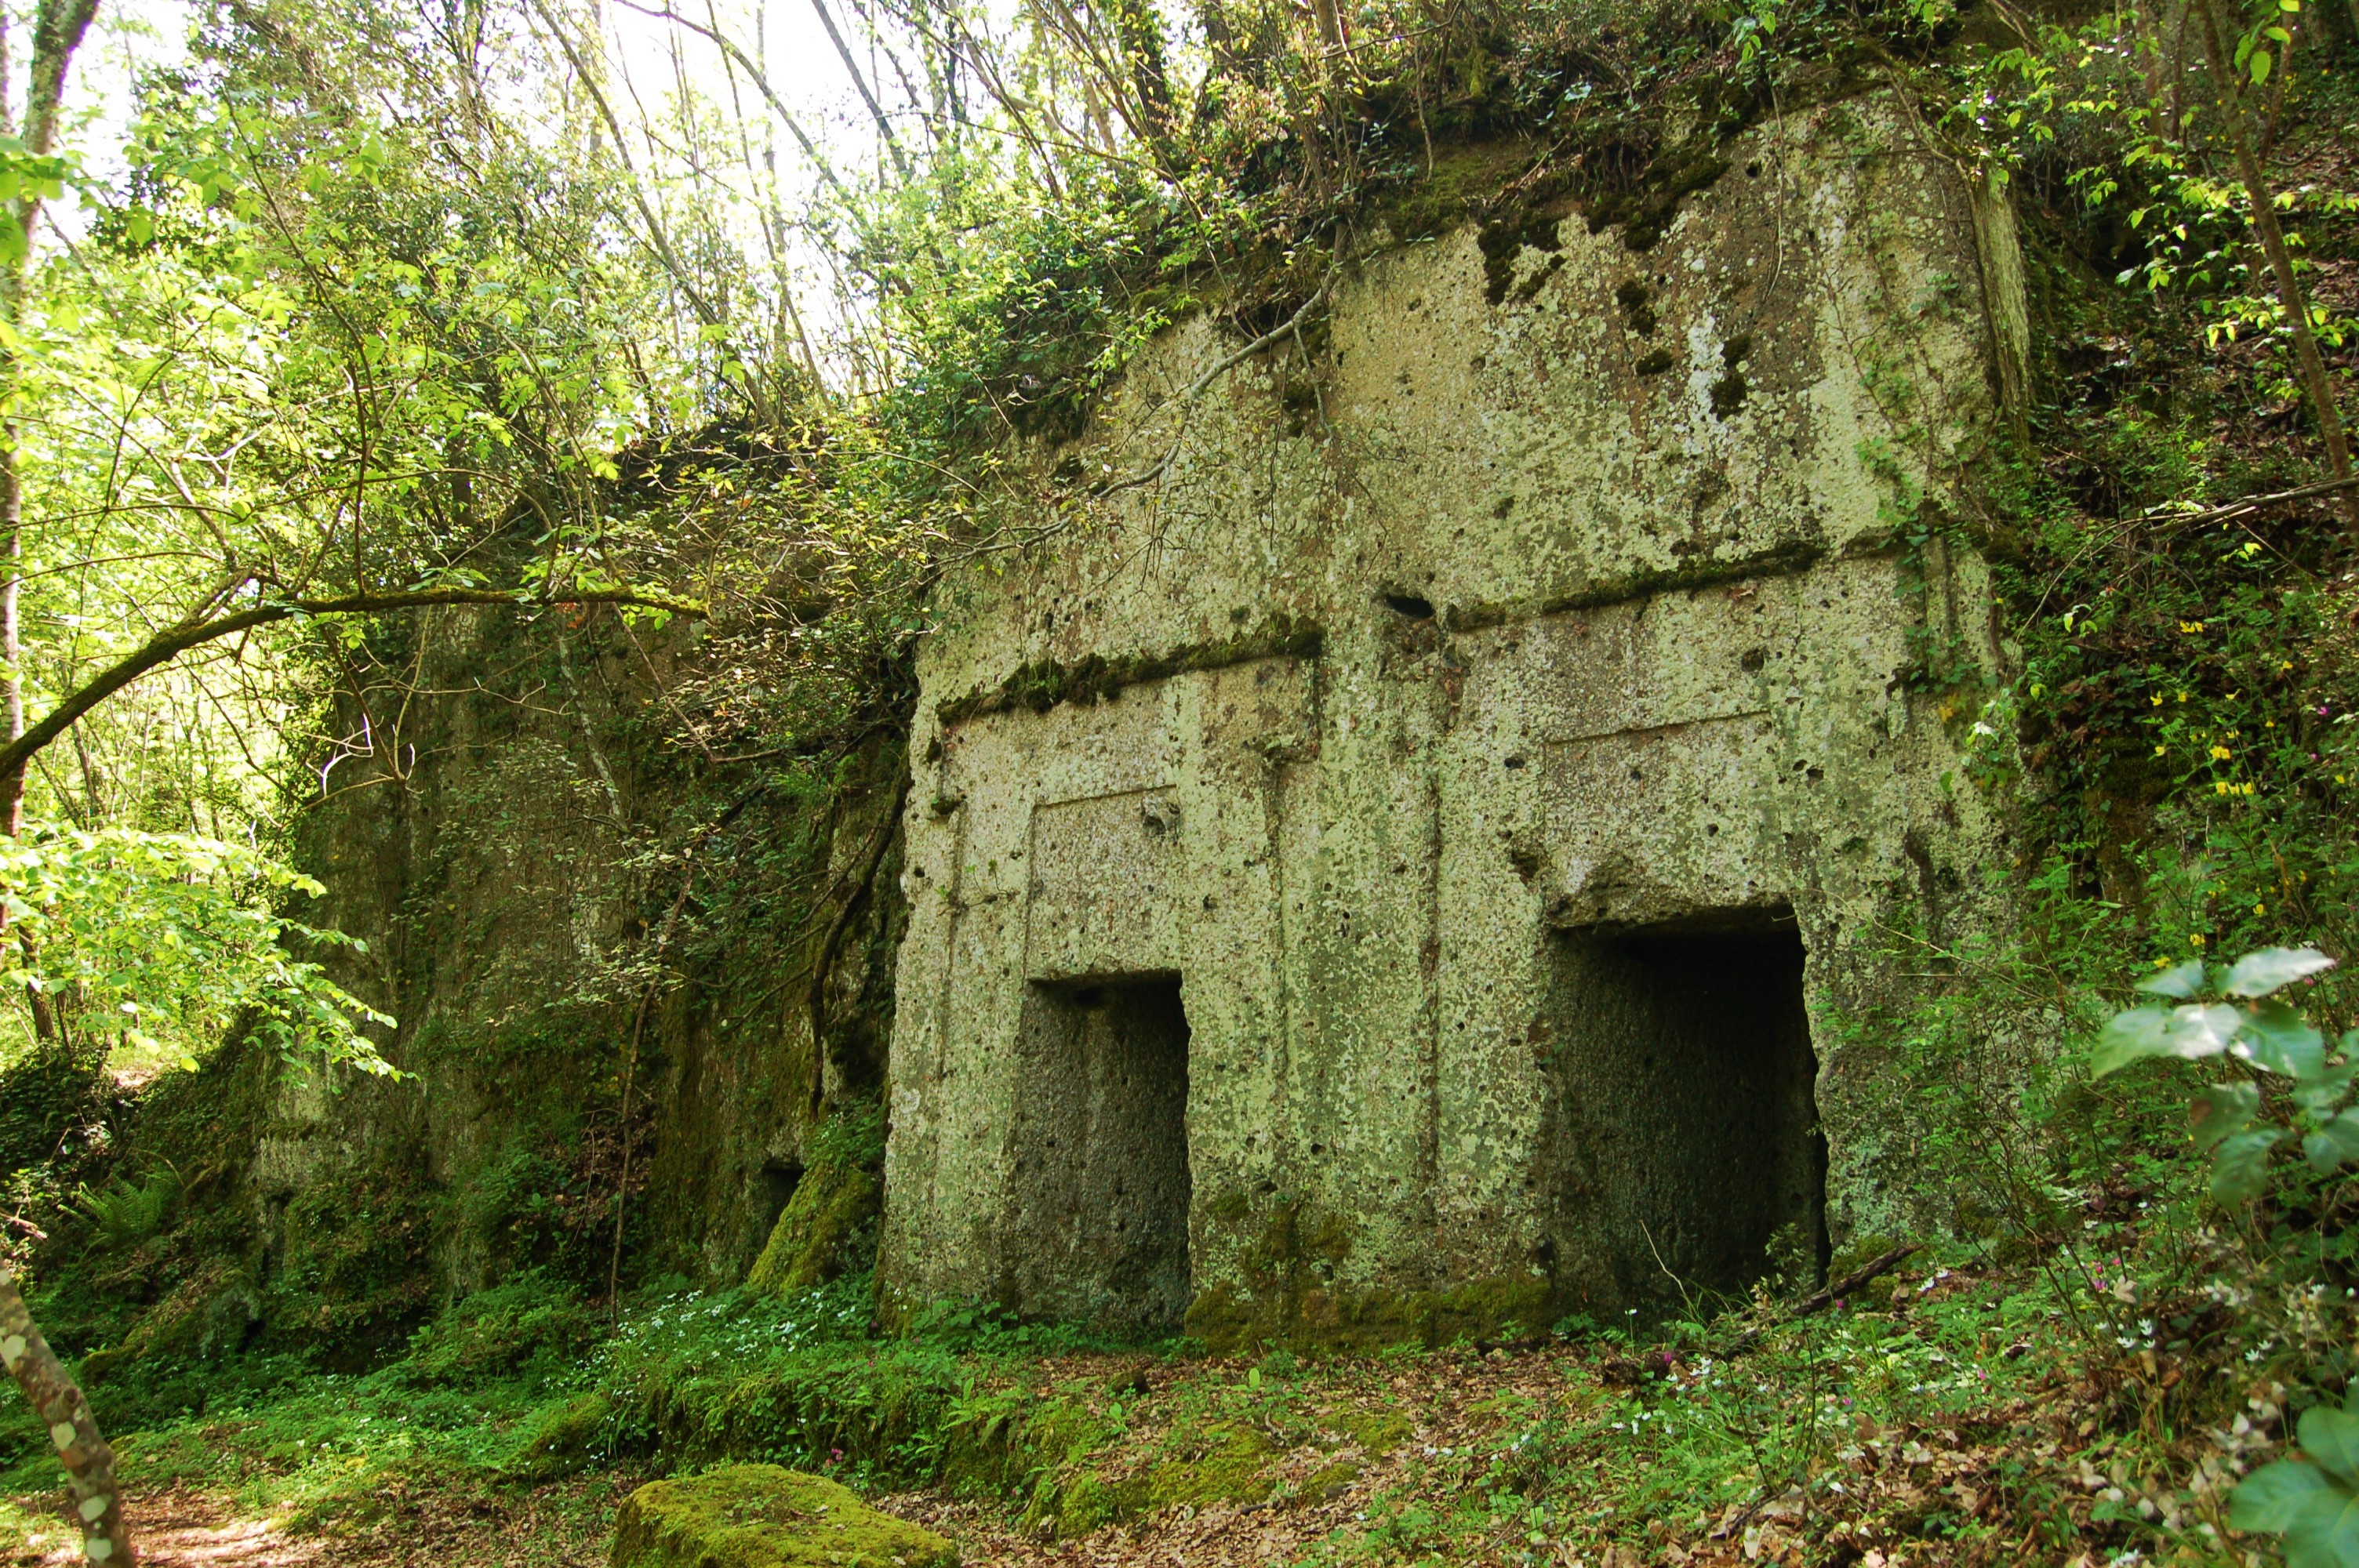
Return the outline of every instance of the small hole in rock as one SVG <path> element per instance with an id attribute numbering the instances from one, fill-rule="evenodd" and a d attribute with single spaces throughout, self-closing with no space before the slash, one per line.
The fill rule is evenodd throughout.
<path id="1" fill-rule="evenodd" d="M 1384 600 L 1392 611 L 1410 620 L 1430 620 L 1434 618 L 1436 612 L 1433 604 L 1428 600 L 1419 596 L 1397 594 L 1386 594 Z"/>

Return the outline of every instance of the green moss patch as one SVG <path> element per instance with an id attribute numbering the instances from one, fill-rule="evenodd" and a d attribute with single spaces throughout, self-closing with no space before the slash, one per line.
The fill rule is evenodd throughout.
<path id="1" fill-rule="evenodd" d="M 734 1465 L 689 1478 L 648 1483 L 631 1495 L 617 1510 L 614 1568 L 953 1568 L 957 1551 L 942 1537 L 871 1509 L 846 1487 L 824 1478 L 768 1465 Z"/>
<path id="2" fill-rule="evenodd" d="M 1091 1469 L 1042 1479 L 1027 1511 L 1027 1523 L 1033 1528 L 1049 1527 L 1057 1537 L 1069 1540 L 1114 1522 L 1136 1519 L 1169 1508 L 1266 1500 L 1277 1487 L 1270 1468 L 1282 1454 L 1268 1437 L 1255 1426 L 1239 1422 L 1219 1424 L 1171 1437 L 1145 1465 L 1120 1475 Z"/>
<path id="3" fill-rule="evenodd" d="M 1049 659 L 1023 665 L 995 689 L 980 690 L 940 705 L 937 711 L 943 725 L 951 727 L 980 715 L 1021 708 L 1041 713 L 1065 702 L 1093 703 L 1110 699 L 1127 687 L 1184 673 L 1222 668 L 1275 656 L 1318 657 L 1324 642 L 1321 627 L 1281 613 L 1234 637 L 1186 645 L 1157 654 L 1125 655 L 1110 659 L 1093 654 L 1071 665 Z"/>
<path id="4" fill-rule="evenodd" d="M 545 1481 L 569 1476 L 609 1459 L 621 1422 L 613 1401 L 603 1393 L 592 1392 L 540 1412 L 523 1448 L 507 1471 L 518 1480 Z"/>
<path id="5" fill-rule="evenodd" d="M 1338 1413 L 1326 1419 L 1323 1423 L 1349 1438 L 1352 1443 L 1372 1457 L 1384 1456 L 1408 1438 L 1415 1427 L 1408 1417 L 1397 1411 L 1360 1410 Z"/>
<path id="6" fill-rule="evenodd" d="M 1214 1220 L 1235 1234 L 1240 1279 L 1201 1284 L 1185 1316 L 1186 1330 L 1216 1355 L 1241 1354 L 1269 1346 L 1334 1351 L 1364 1351 L 1407 1346 L 1437 1346 L 1459 1341 L 1509 1336 L 1547 1325 L 1556 1314 L 1550 1281 L 1538 1277 L 1498 1277 L 1469 1281 L 1440 1290 L 1408 1290 L 1340 1282 L 1334 1278 L 1349 1259 L 1353 1225 L 1346 1217 L 1294 1200 L 1261 1206 L 1239 1193 L 1216 1195 L 1208 1206 Z"/>
<path id="7" fill-rule="evenodd" d="M 797 1184 L 746 1280 L 748 1289 L 766 1294 L 781 1294 L 821 1284 L 864 1265 L 873 1253 L 875 1229 L 882 1209 L 882 1117 L 873 1107 L 835 1118 L 814 1136 L 811 1165 Z"/>

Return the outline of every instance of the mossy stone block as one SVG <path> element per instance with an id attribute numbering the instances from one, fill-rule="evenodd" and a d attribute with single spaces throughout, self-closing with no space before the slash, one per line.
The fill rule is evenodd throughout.
<path id="1" fill-rule="evenodd" d="M 649 1483 L 632 1494 L 618 1510 L 613 1568 L 956 1568 L 958 1552 L 945 1538 L 869 1508 L 846 1487 L 824 1478 L 766 1464 L 726 1465 L 695 1476 Z"/>

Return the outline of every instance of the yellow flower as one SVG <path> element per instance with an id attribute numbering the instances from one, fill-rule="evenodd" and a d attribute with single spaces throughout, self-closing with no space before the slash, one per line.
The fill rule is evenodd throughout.
<path id="1" fill-rule="evenodd" d="M 2180 632 L 2185 634 L 2199 634 L 2204 631 L 2204 622 L 2201 621 L 2189 622 L 2183 620 L 2179 623 Z"/>
<path id="2" fill-rule="evenodd" d="M 2164 699 L 2161 694 L 2158 693 L 2153 695 L 2151 701 L 2154 706 L 2159 706 L 2163 705 Z"/>
<path id="3" fill-rule="evenodd" d="M 2154 754 L 2158 757 L 2167 754 L 2167 747 L 2159 744 L 2154 748 Z"/>
<path id="4" fill-rule="evenodd" d="M 2214 760 L 2226 761 L 2232 757 L 2233 753 L 2230 749 L 2223 745 L 2215 743 L 2210 750 L 2210 754 Z"/>
<path id="5" fill-rule="evenodd" d="M 2266 720 L 2264 728 L 2272 730 L 2276 727 L 2273 720 Z"/>
<path id="6" fill-rule="evenodd" d="M 2184 691 L 2178 692 L 2177 700 L 2183 704 L 2189 700 L 2189 694 Z"/>
<path id="7" fill-rule="evenodd" d="M 2253 913 L 2256 915 L 2262 915 L 2266 914 L 2266 906 L 2262 903 L 2256 903 L 2253 909 Z"/>
<path id="8" fill-rule="evenodd" d="M 2280 672 L 2287 672 L 2291 671 L 2294 667 L 2292 661 L 2282 661 L 2280 666 Z"/>
<path id="9" fill-rule="evenodd" d="M 2215 794 L 2225 796 L 2230 791 L 2231 786 L 2228 781 L 2216 781 L 2215 787 Z"/>
<path id="10" fill-rule="evenodd" d="M 2201 934 L 2190 934 L 2189 939 L 2191 946 L 2198 948 L 2205 946 L 2205 937 Z"/>
<path id="11" fill-rule="evenodd" d="M 2242 786 L 2242 794 L 2246 796 L 2251 796 L 2256 793 L 2256 783 L 2247 781 Z"/>

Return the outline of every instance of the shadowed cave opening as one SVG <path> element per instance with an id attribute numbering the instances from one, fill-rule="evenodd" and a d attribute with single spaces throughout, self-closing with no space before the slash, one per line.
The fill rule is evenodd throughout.
<path id="1" fill-rule="evenodd" d="M 799 1161 L 773 1158 L 766 1162 L 756 1175 L 753 1194 L 756 1248 L 766 1241 L 790 1202 L 805 1171 Z"/>
<path id="2" fill-rule="evenodd" d="M 1554 938 L 1550 995 L 1537 1045 L 1549 1069 L 1556 1115 L 1552 1265 L 1560 1301 L 1602 1319 L 1635 1309 L 1649 1318 L 1711 1292 L 1738 1292 L 1770 1272 L 1816 1279 L 1826 1266 L 1825 1152 L 1813 1094 L 1816 1067 L 1803 992 L 1804 947 L 1789 914 L 1745 911 L 1656 929 L 1564 933 Z"/>
<path id="3" fill-rule="evenodd" d="M 1190 1033 L 1178 974 L 1159 974 L 1030 986 L 1019 1035 L 1018 1093 L 1012 1124 L 1015 1245 L 1008 1249 L 1010 1304 L 1027 1314 L 1080 1319 L 1110 1327 L 1152 1332 L 1178 1329 L 1191 1297 L 1188 1224 L 1191 1185 L 1186 1134 Z"/>

